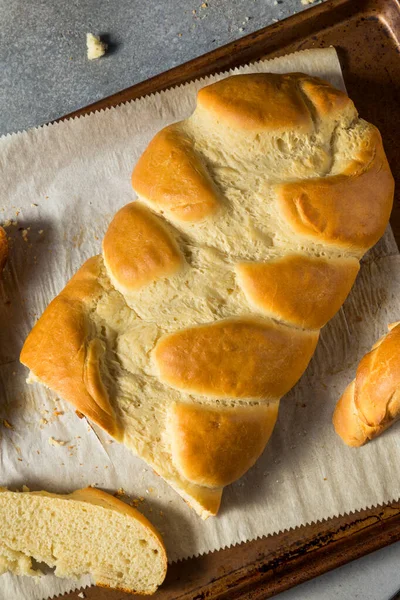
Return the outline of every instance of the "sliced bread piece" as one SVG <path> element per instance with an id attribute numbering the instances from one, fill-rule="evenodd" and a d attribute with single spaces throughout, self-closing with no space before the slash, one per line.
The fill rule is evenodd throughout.
<path id="1" fill-rule="evenodd" d="M 132 593 L 153 594 L 164 579 L 167 567 L 166 551 L 160 535 L 150 522 L 138 511 L 112 496 L 98 489 L 86 488 L 67 495 L 60 495 L 43 492 L 12 492 L 0 487 L 0 574 L 10 571 L 18 575 L 41 576 L 42 572 L 33 565 L 32 560 L 55 568 L 54 574 L 59 577 L 77 578 L 85 574 L 90 574 L 97 585 L 118 589 Z"/>

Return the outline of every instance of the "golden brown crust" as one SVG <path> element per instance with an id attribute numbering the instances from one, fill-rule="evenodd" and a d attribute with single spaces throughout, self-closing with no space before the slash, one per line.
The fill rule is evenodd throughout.
<path id="1" fill-rule="evenodd" d="M 99 375 L 99 350 L 102 342 L 91 339 L 90 323 L 88 315 L 88 306 L 99 298 L 103 291 L 98 279 L 100 272 L 100 257 L 94 257 L 86 262 L 56 298 L 49 305 L 28 336 L 23 347 L 20 359 L 42 383 L 70 402 L 81 412 L 118 439 L 120 435 L 114 412 Z"/>
<path id="2" fill-rule="evenodd" d="M 213 408 L 206 405 L 175 403 L 170 407 L 168 432 L 171 440 L 173 461 L 184 477 L 195 484 L 212 487 L 223 487 L 240 478 L 256 461 L 263 451 L 273 430 L 278 415 L 279 401 L 269 405 L 243 406 L 228 408 Z"/>
<path id="3" fill-rule="evenodd" d="M 375 344 L 370 352 L 363 357 L 358 366 L 355 379 L 351 382 L 338 402 L 333 417 L 335 430 L 349 446 L 359 446 L 378 435 L 400 418 L 400 324 L 395 324 L 386 336 L 382 338 Z"/>
<path id="4" fill-rule="evenodd" d="M 162 130 L 156 135 L 140 158 L 132 174 L 132 184 L 135 191 L 141 199 L 146 201 L 159 212 L 166 211 L 171 216 L 182 221 L 199 221 L 213 214 L 218 208 L 220 202 L 219 194 L 200 157 L 195 151 L 191 141 L 175 124 Z"/>
<path id="5" fill-rule="evenodd" d="M 8 255 L 8 243 L 7 236 L 5 231 L 1 226 L 0 229 L 0 275 L 6 263 Z"/>
<path id="6" fill-rule="evenodd" d="M 377 426 L 385 421 L 395 419 L 400 408 L 399 400 L 396 393 L 400 385 L 400 325 L 390 331 L 374 349 L 363 357 L 358 367 L 356 375 L 355 405 L 363 422 L 371 426 Z"/>
<path id="7" fill-rule="evenodd" d="M 353 380 L 347 387 L 338 402 L 333 417 L 333 424 L 336 432 L 348 446 L 355 447 L 361 446 L 367 439 L 365 431 L 358 417 L 354 402 L 354 395 L 355 383 Z"/>
<path id="8" fill-rule="evenodd" d="M 309 179 L 282 184 L 277 187 L 278 203 L 284 217 L 295 232 L 305 237 L 323 243 L 364 252 L 375 244 L 383 234 L 388 222 L 393 203 L 394 181 L 383 148 L 379 132 L 374 129 L 360 153 L 343 174 L 325 178 Z"/>
<path id="9" fill-rule="evenodd" d="M 186 480 L 184 489 L 176 485 L 173 481 L 168 481 L 172 488 L 176 490 L 190 507 L 198 513 L 203 520 L 218 514 L 222 498 L 223 488 L 211 488 L 191 483 Z"/>
<path id="10" fill-rule="evenodd" d="M 289 391 L 302 375 L 310 360 L 318 340 L 318 332 L 306 332 L 275 324 L 271 321 L 258 320 L 254 318 L 240 318 L 224 320 L 211 324 L 181 330 L 163 337 L 158 341 L 153 354 L 162 381 L 186 392 L 221 397 L 241 398 L 278 399 Z"/>
<path id="11" fill-rule="evenodd" d="M 198 105 L 204 109 L 217 120 L 234 129 L 241 129 L 246 131 L 263 130 L 298 129 L 306 133 L 313 129 L 313 121 L 298 84 L 304 76 L 300 74 L 277 75 L 259 73 L 232 76 L 202 88 L 198 93 Z"/>
<path id="12" fill-rule="evenodd" d="M 333 317 L 343 304 L 354 282 L 359 270 L 359 262 L 355 259 L 335 259 L 313 258 L 298 254 L 292 254 L 263 263 L 241 263 L 236 266 L 239 282 L 248 300 L 265 313 L 269 315 L 303 328 L 317 329 L 322 327 Z"/>
<path id="13" fill-rule="evenodd" d="M 125 206 L 117 212 L 108 229 L 103 240 L 103 254 L 106 267 L 115 285 L 126 293 L 134 291 L 152 282 L 153 280 L 171 275 L 181 268 L 183 263 L 183 258 L 175 242 L 168 233 L 160 219 L 151 213 L 149 209 L 136 201 Z"/>
<path id="14" fill-rule="evenodd" d="M 301 83 L 302 89 L 312 104 L 316 113 L 320 119 L 328 118 L 332 116 L 336 113 L 343 113 L 347 110 L 351 110 L 356 117 L 357 112 L 351 99 L 343 92 L 333 87 L 322 79 L 304 76 Z"/>

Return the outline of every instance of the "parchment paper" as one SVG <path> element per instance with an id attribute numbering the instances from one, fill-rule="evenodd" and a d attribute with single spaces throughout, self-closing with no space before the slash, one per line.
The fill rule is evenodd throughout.
<path id="1" fill-rule="evenodd" d="M 399 427 L 394 427 L 372 443 L 356 451 L 346 447 L 332 430 L 331 417 L 335 403 L 347 383 L 353 378 L 357 362 L 384 331 L 388 322 L 400 319 L 400 257 L 390 229 L 364 260 L 354 290 L 337 316 L 323 330 L 316 354 L 301 381 L 282 402 L 278 423 L 263 456 L 248 474 L 225 490 L 220 515 L 203 522 L 168 486 L 126 448 L 110 441 L 107 435 L 77 417 L 73 408 L 40 385 L 29 386 L 24 382 L 28 372 L 17 361 L 24 340 L 35 321 L 76 270 L 89 257 L 100 252 L 101 237 L 116 210 L 133 199 L 130 183 L 131 168 L 155 132 L 170 122 L 187 117 L 194 108 L 196 90 L 226 73 L 85 117 L 2 138 L 0 142 L 0 222 L 5 223 L 12 242 L 10 261 L 0 288 L 0 485 L 15 489 L 23 486 L 63 493 L 91 484 L 113 492 L 122 488 L 163 533 L 171 562 L 300 525 L 399 498 L 400 494 L 400 458 Z M 243 68 L 241 72 L 266 71 L 301 71 L 322 77 L 343 89 L 340 67 L 334 49 L 308 51 Z M 47 576 L 36 584 L 29 578 L 18 578 L 7 574 L 0 577 L 0 600 L 41 599 L 76 588 L 80 584 Z M 87 576 L 81 582 L 84 586 L 91 581 Z M 17 224 L 6 223 L 16 218 Z"/>

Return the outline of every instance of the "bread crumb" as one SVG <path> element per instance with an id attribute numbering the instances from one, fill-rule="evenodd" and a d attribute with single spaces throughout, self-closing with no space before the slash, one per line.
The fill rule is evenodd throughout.
<path id="1" fill-rule="evenodd" d="M 56 409 L 54 409 L 53 412 L 54 416 L 57 417 L 61 415 L 64 415 L 64 411 L 60 411 Z"/>
<path id="2" fill-rule="evenodd" d="M 105 443 L 109 444 L 113 444 L 114 442 L 114 440 L 109 439 L 105 441 L 107 442 Z"/>
<path id="3" fill-rule="evenodd" d="M 306 6 L 307 5 L 312 4 L 316 1 L 314 0 L 301 0 L 301 4 Z"/>
<path id="4" fill-rule="evenodd" d="M 30 228 L 26 228 L 28 229 L 23 229 L 22 232 L 22 237 L 25 242 L 28 242 L 28 233 Z"/>
<path id="5" fill-rule="evenodd" d="M 78 595 L 78 597 L 83 599 L 86 598 L 85 594 L 82 592 L 81 591 Z"/>
<path id="6" fill-rule="evenodd" d="M 14 428 L 12 424 L 8 421 L 5 419 L 3 419 L 3 426 L 7 428 L 7 429 L 14 430 Z"/>
<path id="7" fill-rule="evenodd" d="M 56 438 L 51 437 L 48 440 L 49 444 L 55 446 L 63 446 L 67 443 L 64 441 L 54 439 Z"/>
<path id="8" fill-rule="evenodd" d="M 26 485 L 23 485 L 22 488 L 22 492 L 30 492 L 29 486 L 28 488 Z"/>
<path id="9" fill-rule="evenodd" d="M 201 5 L 201 8 L 205 9 L 205 8 L 209 7 L 208 6 L 207 2 L 203 2 Z"/>
<path id="10" fill-rule="evenodd" d="M 36 203 L 31 203 L 31 207 L 38 207 L 38 204 Z"/>
<path id="11" fill-rule="evenodd" d="M 119 496 L 123 496 L 125 495 L 125 491 L 122 487 L 118 489 L 114 494 L 114 496 L 119 497 Z"/>
<path id="12" fill-rule="evenodd" d="M 41 418 L 39 422 L 40 425 L 44 426 L 48 424 L 48 420 L 44 418 Z"/>
<path id="13" fill-rule="evenodd" d="M 99 37 L 94 35 L 91 33 L 87 33 L 86 36 L 87 54 L 87 58 L 90 60 L 98 59 L 105 54 L 107 48 L 107 44 L 101 41 Z"/>
<path id="14" fill-rule="evenodd" d="M 39 235 L 42 235 L 44 231 L 45 230 L 40 230 L 38 231 Z"/>

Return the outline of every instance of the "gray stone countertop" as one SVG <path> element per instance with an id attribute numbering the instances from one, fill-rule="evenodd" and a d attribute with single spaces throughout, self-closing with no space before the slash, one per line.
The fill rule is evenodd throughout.
<path id="1" fill-rule="evenodd" d="M 71 112 L 180 64 L 292 14 L 306 8 L 299 0 L 186 0 L 0 0 L 0 107 L 0 134 L 37 126 Z M 86 57 L 86 31 L 101 35 L 111 44 L 108 52 L 101 60 L 88 61 Z"/>
<path id="2" fill-rule="evenodd" d="M 0 0 L 0 134 L 17 131 L 40 125 L 87 105 L 281 19 L 307 8 L 298 0 L 209 0 L 204 3 L 200 0 L 38 0 Z M 400 587 L 400 542 L 279 595 L 279 600 L 388 600 Z M 110 45 L 108 55 L 97 61 L 89 62 L 86 57 L 85 37 L 86 31 L 102 35 Z"/>

